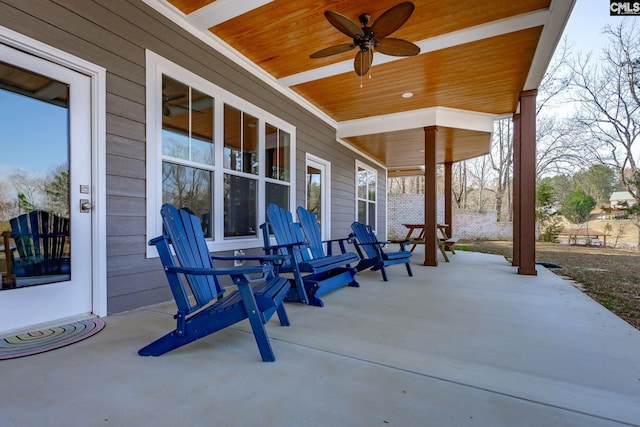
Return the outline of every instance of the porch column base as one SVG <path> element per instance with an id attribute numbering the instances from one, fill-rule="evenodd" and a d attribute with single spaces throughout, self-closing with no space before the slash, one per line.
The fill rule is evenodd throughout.
<path id="1" fill-rule="evenodd" d="M 520 268 L 522 267 L 518 268 L 518 274 L 522 275 L 526 275 L 537 276 L 537 272 L 535 268 L 533 269 Z"/>

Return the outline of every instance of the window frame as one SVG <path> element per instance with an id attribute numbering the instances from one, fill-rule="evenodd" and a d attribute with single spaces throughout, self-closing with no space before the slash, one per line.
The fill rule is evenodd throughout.
<path id="1" fill-rule="evenodd" d="M 265 221 L 265 188 L 267 182 L 289 187 L 289 210 L 295 209 L 296 179 L 296 128 L 292 125 L 192 72 L 148 50 L 146 54 L 146 181 L 146 209 L 147 213 L 146 236 L 147 240 L 162 234 L 162 221 L 160 215 L 160 210 L 162 203 L 162 160 L 169 160 L 173 163 L 194 166 L 192 162 L 171 158 L 162 155 L 162 76 L 166 75 L 214 98 L 214 165 L 208 165 L 208 170 L 213 172 L 213 188 L 212 201 L 214 238 L 206 240 L 210 252 L 263 247 L 261 232 L 256 229 L 256 236 L 246 236 L 235 238 L 224 237 L 224 175 L 228 174 L 257 180 L 257 227 Z M 224 168 L 223 156 L 224 144 L 224 108 L 225 104 L 258 118 L 258 157 L 259 171 L 257 175 Z M 265 156 L 265 128 L 267 123 L 289 134 L 289 181 L 284 181 L 266 177 Z M 147 246 L 147 257 L 158 257 L 157 250 L 152 246 Z"/>
<path id="2" fill-rule="evenodd" d="M 372 203 L 375 215 L 375 224 L 370 224 L 374 232 L 377 233 L 378 227 L 377 228 L 378 218 L 378 181 L 379 181 L 377 169 L 356 159 L 355 164 L 354 184 L 355 202 L 355 220 L 359 222 L 358 201 L 366 201 L 367 212 L 366 215 L 368 224 L 369 212 L 369 207 Z M 360 168 L 375 176 L 375 200 L 363 199 L 359 197 L 358 190 L 358 172 Z M 369 186 L 369 182 L 367 180 L 367 187 Z"/>

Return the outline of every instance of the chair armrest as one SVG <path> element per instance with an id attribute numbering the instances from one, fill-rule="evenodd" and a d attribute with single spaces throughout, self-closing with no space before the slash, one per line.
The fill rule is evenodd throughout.
<path id="1" fill-rule="evenodd" d="M 346 253 L 345 241 L 346 242 L 351 243 L 351 238 L 349 237 L 344 237 L 346 238 L 331 239 L 322 241 L 323 244 L 326 244 L 327 250 L 327 255 L 331 256 L 332 254 L 332 243 L 337 242 L 340 248 L 340 250 L 342 254 Z"/>
<path id="2" fill-rule="evenodd" d="M 397 240 L 392 240 L 387 242 L 390 243 L 399 244 L 402 251 L 404 251 L 407 244 L 411 244 L 418 239 L 414 238 L 409 238 L 411 239 Z"/>
<path id="3" fill-rule="evenodd" d="M 220 260 L 233 261 L 237 260 L 242 261 L 260 261 L 261 263 L 268 262 L 277 264 L 289 258 L 285 255 L 259 255 L 255 256 L 249 255 L 239 255 L 237 256 L 211 256 L 211 259 L 216 260 Z"/>
<path id="4" fill-rule="evenodd" d="M 353 243 L 354 245 L 359 246 L 381 246 L 385 243 L 383 242 L 361 242 L 357 240 L 354 240 Z"/>
<path id="5" fill-rule="evenodd" d="M 344 237 L 346 238 L 331 239 L 322 241 L 322 243 L 326 243 L 339 242 L 348 241 L 350 240 L 349 237 Z"/>
<path id="6" fill-rule="evenodd" d="M 179 273 L 187 275 L 212 275 L 216 276 L 221 275 L 233 275 L 231 276 L 254 274 L 261 274 L 273 272 L 273 267 L 269 265 L 259 265 L 257 266 L 248 266 L 228 268 L 201 268 L 179 267 L 178 266 L 172 267 L 165 267 L 165 271 L 170 272 Z"/>
<path id="7" fill-rule="evenodd" d="M 308 247 L 309 246 L 309 242 L 305 241 L 301 241 L 299 242 L 294 242 L 286 244 L 278 245 L 270 245 L 267 249 L 271 250 L 276 249 L 290 248 L 290 249 L 297 246 L 298 247 L 304 246 Z"/>

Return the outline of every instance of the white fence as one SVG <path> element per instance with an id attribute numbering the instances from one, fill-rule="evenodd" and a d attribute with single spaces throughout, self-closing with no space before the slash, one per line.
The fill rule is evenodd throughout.
<path id="1" fill-rule="evenodd" d="M 467 210 L 453 209 L 452 214 L 453 236 L 464 239 L 505 240 L 512 240 L 512 222 L 498 222 L 495 209 L 482 212 L 471 211 Z M 388 206 L 387 216 L 388 220 L 388 239 L 399 239 L 405 237 L 407 230 L 402 224 L 409 223 L 424 223 L 424 194 L 389 194 L 387 198 Z M 444 223 L 444 196 L 438 196 L 437 218 L 439 223 Z"/>

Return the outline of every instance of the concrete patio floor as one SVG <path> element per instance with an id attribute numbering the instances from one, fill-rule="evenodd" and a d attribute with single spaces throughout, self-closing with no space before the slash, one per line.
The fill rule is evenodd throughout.
<path id="1" fill-rule="evenodd" d="M 417 249 L 413 263 L 415 277 L 408 277 L 402 265 L 389 267 L 390 282 L 383 282 L 378 272 L 360 272 L 361 288 L 343 288 L 324 296 L 325 308 L 286 304 L 292 327 L 280 327 L 275 315 L 267 327 L 278 361 L 263 364 L 246 321 L 158 358 L 139 357 L 136 350 L 173 328 L 173 302 L 106 317 L 106 328 L 98 334 L 72 346 L 29 357 L 1 362 L 0 426 L 26 426 L 492 426 L 597 426 L 640 425 L 640 333 L 576 289 L 571 283 L 538 266 L 538 277 L 520 276 L 502 257 L 457 251 L 449 263 L 441 262 L 437 268 L 420 266 L 423 256 Z"/>

